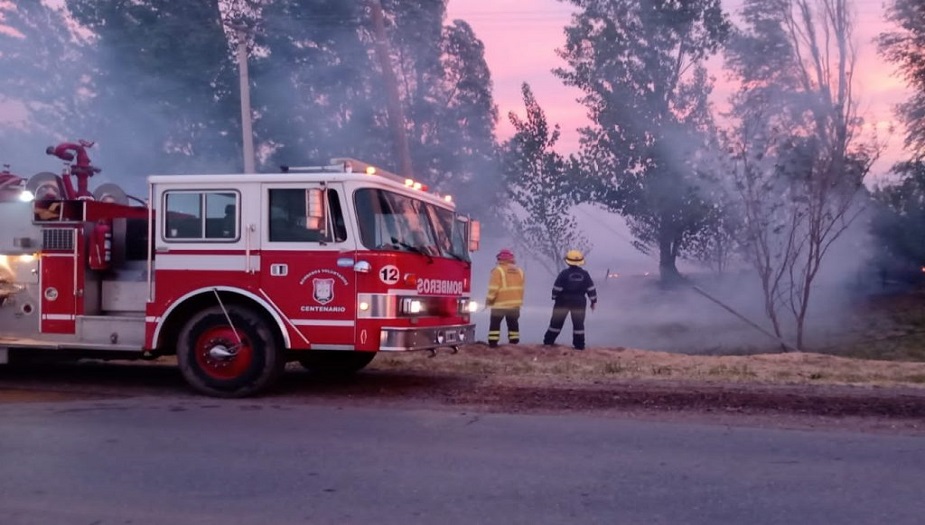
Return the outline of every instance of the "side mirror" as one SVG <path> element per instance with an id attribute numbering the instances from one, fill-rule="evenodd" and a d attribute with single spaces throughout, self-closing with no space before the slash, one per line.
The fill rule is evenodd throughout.
<path id="1" fill-rule="evenodd" d="M 315 188 L 306 190 L 305 215 L 305 228 L 312 230 L 323 230 L 325 213 L 324 198 L 324 190 Z"/>
<path id="2" fill-rule="evenodd" d="M 324 194 L 322 189 L 310 189 L 306 191 L 306 203 L 305 207 L 307 219 L 320 219 L 324 217 Z"/>
<path id="3" fill-rule="evenodd" d="M 472 220 L 469 222 L 468 235 L 468 247 L 470 252 L 474 252 L 478 251 L 479 247 L 480 239 L 480 222 L 476 220 Z"/>

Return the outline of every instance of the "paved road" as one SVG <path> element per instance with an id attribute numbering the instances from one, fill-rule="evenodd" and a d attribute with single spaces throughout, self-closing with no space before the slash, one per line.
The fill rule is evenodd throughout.
<path id="1" fill-rule="evenodd" d="M 5 404 L 0 407 L 0 523 L 5 525 L 134 524 L 378 524 L 571 523 L 798 524 L 802 523 L 919 524 L 925 517 L 925 439 L 908 436 L 758 429 L 637 421 L 578 415 L 513 415 L 291 403 L 269 400 L 221 401 L 186 397 Z"/>

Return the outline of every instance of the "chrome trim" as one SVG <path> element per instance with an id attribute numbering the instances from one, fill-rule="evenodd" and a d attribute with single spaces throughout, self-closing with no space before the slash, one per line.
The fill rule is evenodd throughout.
<path id="1" fill-rule="evenodd" d="M 461 316 L 468 316 L 472 314 L 462 306 L 467 305 L 471 299 L 467 296 L 440 296 L 415 294 L 410 292 L 406 295 L 393 294 L 391 290 L 389 293 L 357 293 L 357 319 L 407 319 L 425 317 L 440 317 L 430 312 L 426 308 L 429 301 L 451 297 L 456 297 L 457 305 L 455 314 Z M 403 300 L 416 300 L 423 301 L 425 308 L 421 313 L 403 313 L 401 306 Z M 358 305 L 363 301 L 370 305 L 369 309 L 361 310 Z"/>
<path id="2" fill-rule="evenodd" d="M 475 338 L 475 324 L 463 325 L 407 328 L 389 327 L 383 328 L 380 332 L 380 351 L 403 351 L 424 350 L 442 347 L 449 347 L 473 342 Z"/>
<path id="3" fill-rule="evenodd" d="M 371 265 L 368 261 L 362 260 L 356 262 L 353 267 L 356 273 L 369 273 L 371 270 Z"/>
<path id="4" fill-rule="evenodd" d="M 241 295 L 253 300 L 268 312 L 276 323 L 284 339 L 284 343 L 287 348 L 291 348 L 289 333 L 283 320 L 280 316 L 278 309 L 268 298 L 266 300 L 251 292 L 243 289 L 229 286 L 217 286 L 200 288 L 190 291 L 172 302 L 168 308 L 161 315 L 157 325 L 154 330 L 152 342 L 156 344 L 159 340 L 165 322 L 180 304 L 194 296 L 205 293 L 210 293 L 213 287 L 220 291 L 231 292 Z M 265 292 L 260 291 L 266 296 Z"/>
<path id="5" fill-rule="evenodd" d="M 364 319 L 392 319 L 399 318 L 397 297 L 384 294 L 377 294 L 361 293 L 357 295 L 357 305 L 361 302 L 367 302 L 371 307 L 367 310 L 363 311 L 357 308 L 357 317 Z"/>
<path id="6" fill-rule="evenodd" d="M 351 345 L 325 344 L 318 345 L 312 345 L 311 349 L 306 352 L 310 352 L 316 350 L 346 351 L 354 351 L 356 350 L 355 346 Z"/>

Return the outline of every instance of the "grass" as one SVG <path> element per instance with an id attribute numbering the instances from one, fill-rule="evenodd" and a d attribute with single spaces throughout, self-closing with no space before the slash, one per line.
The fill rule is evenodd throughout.
<path id="1" fill-rule="evenodd" d="M 748 364 L 736 365 L 728 365 L 722 364 L 708 368 L 707 374 L 711 376 L 731 378 L 742 378 L 757 377 L 756 373 L 749 369 Z"/>
<path id="2" fill-rule="evenodd" d="M 612 375 L 616 375 L 621 374 L 627 371 L 627 369 L 621 362 L 617 361 L 611 361 L 603 363 L 602 370 L 604 374 Z"/>
<path id="3" fill-rule="evenodd" d="M 719 353 L 683 354 L 620 348 L 591 348 L 581 353 L 562 348 L 555 350 L 532 345 L 506 346 L 491 351 L 480 345 L 464 346 L 456 356 L 441 352 L 431 359 L 424 353 L 380 355 L 371 365 L 372 369 L 412 370 L 418 373 L 467 375 L 494 382 L 528 381 L 539 384 L 592 384 L 632 380 L 691 381 L 714 383 L 789 384 L 841 384 L 864 386 L 904 386 L 914 388 L 925 388 L 925 290 L 899 295 L 877 297 L 858 303 L 854 311 L 835 334 L 839 339 L 838 343 L 811 349 L 804 353 L 778 353 L 775 348 L 762 353 L 752 348 L 738 348 Z"/>
<path id="4" fill-rule="evenodd" d="M 704 356 L 619 348 L 592 348 L 580 353 L 567 351 L 553 352 L 538 346 L 524 345 L 489 351 L 482 345 L 464 346 L 456 355 L 441 354 L 432 359 L 421 353 L 390 355 L 387 359 L 373 361 L 370 369 L 413 371 L 417 373 L 440 375 L 464 375 L 498 383 L 525 381 L 537 384 L 580 385 L 632 380 L 689 381 L 712 383 L 792 384 L 844 384 L 868 386 L 894 386 L 925 387 L 925 363 L 867 360 L 812 353 L 765 354 L 741 356 Z"/>
<path id="5" fill-rule="evenodd" d="M 819 350 L 820 352 L 855 358 L 895 361 L 925 362 L 925 289 L 910 292 L 876 297 L 863 301 L 858 304 L 845 324 L 847 328 L 841 342 Z"/>

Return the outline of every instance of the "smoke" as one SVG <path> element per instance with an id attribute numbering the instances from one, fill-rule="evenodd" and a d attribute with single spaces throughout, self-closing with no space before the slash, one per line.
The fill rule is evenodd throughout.
<path id="1" fill-rule="evenodd" d="M 582 230 L 594 243 L 595 249 L 586 255 L 586 268 L 595 282 L 599 298 L 598 308 L 586 316 L 586 334 L 588 346 L 641 348 L 690 354 L 743 354 L 780 351 L 782 342 L 767 333 L 773 331 L 764 311 L 763 294 L 755 271 L 741 260 L 728 272 L 718 274 L 686 260 L 678 265 L 689 283 L 665 288 L 659 281 L 657 259 L 642 254 L 633 247 L 622 218 L 585 205 L 575 209 Z M 869 239 L 864 220 L 860 219 L 834 243 L 814 287 L 807 323 L 807 350 L 829 348 L 857 335 L 846 328 L 853 313 L 852 307 L 866 294 L 877 290 L 878 285 L 866 261 Z M 525 302 L 521 312 L 520 332 L 522 343 L 540 344 L 552 313 L 551 291 L 555 276 L 521 250 L 514 249 L 519 264 L 526 272 Z M 502 248 L 515 247 L 514 241 L 504 235 L 493 235 L 483 230 L 482 249 L 473 255 L 472 297 L 483 305 L 491 269 L 495 264 L 495 254 Z M 481 311 L 472 318 L 477 325 L 477 339 L 487 340 L 489 311 Z M 568 320 L 556 343 L 571 346 L 571 326 Z M 694 285 L 739 315 L 733 314 L 690 286 Z M 792 326 L 785 325 L 785 344 L 792 346 Z M 506 342 L 506 329 L 502 326 L 502 343 Z"/>
<path id="2" fill-rule="evenodd" d="M 61 161 L 45 155 L 45 147 L 64 141 L 88 140 L 97 143 L 88 152 L 94 165 L 103 170 L 91 179 L 91 188 L 107 182 L 119 184 L 130 194 L 144 194 L 145 177 L 152 174 L 226 172 L 239 169 L 240 162 L 237 116 L 237 96 L 229 104 L 228 79 L 235 75 L 224 38 L 208 40 L 202 35 L 183 45 L 181 35 L 164 35 L 164 26 L 132 19 L 133 28 L 120 32 L 121 23 L 99 18 L 104 11 L 111 16 L 131 18 L 124 9 L 145 10 L 143 4 L 115 9 L 110 1 L 88 7 L 76 1 L 52 2 L 52 6 L 31 5 L 21 23 L 28 27 L 24 41 L 9 44 L 27 46 L 34 63 L 29 67 L 11 67 L 7 74 L 15 77 L 6 84 L 14 87 L 3 107 L 20 107 L 20 125 L 11 128 L 7 121 L 0 133 L 3 161 L 14 165 L 14 171 L 26 177 L 41 171 L 61 172 Z M 208 46 L 218 53 L 216 63 L 201 68 L 188 62 L 189 56 Z M 107 33 L 103 36 L 80 24 L 80 13 Z M 153 57 L 148 48 L 166 45 L 159 55 Z M 193 49 L 185 54 L 173 52 L 184 46 Z M 36 86 L 32 91 L 18 86 Z"/>

